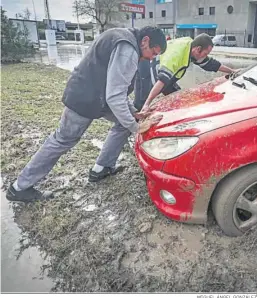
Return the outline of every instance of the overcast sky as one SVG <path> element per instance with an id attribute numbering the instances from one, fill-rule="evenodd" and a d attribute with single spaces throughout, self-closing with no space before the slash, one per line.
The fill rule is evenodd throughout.
<path id="1" fill-rule="evenodd" d="M 74 15 L 72 7 L 73 3 L 73 0 L 48 0 L 49 4 L 50 11 L 50 15 L 52 19 L 63 20 L 67 21 L 76 22 L 76 18 Z M 7 11 L 7 16 L 10 18 L 15 18 L 15 14 L 21 12 L 25 9 L 28 8 L 32 14 L 31 19 L 35 19 L 34 15 L 33 4 L 33 0 L 1 0 L 3 9 Z M 38 20 L 42 20 L 45 16 L 44 11 L 44 0 L 34 0 L 36 14 Z M 80 19 L 81 23 L 86 22 L 85 19 Z"/>

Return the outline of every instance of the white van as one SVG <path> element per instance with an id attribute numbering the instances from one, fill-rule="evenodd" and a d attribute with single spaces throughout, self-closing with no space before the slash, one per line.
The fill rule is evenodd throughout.
<path id="1" fill-rule="evenodd" d="M 217 46 L 230 46 L 234 47 L 237 46 L 236 38 L 235 35 L 228 35 L 222 34 L 224 35 L 216 35 L 212 40 L 214 45 Z"/>

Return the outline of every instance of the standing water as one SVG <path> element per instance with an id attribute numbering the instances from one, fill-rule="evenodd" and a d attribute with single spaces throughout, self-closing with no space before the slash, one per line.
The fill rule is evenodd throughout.
<path id="1" fill-rule="evenodd" d="M 17 256 L 20 248 L 21 230 L 14 221 L 14 215 L 11 203 L 8 202 L 5 197 L 5 193 L 1 191 L 1 293 L 20 292 L 49 292 L 53 286 L 53 282 L 48 278 L 44 276 L 41 276 L 40 270 L 42 265 L 46 264 L 46 263 L 41 256 L 39 250 L 35 247 L 30 247 L 23 252 L 21 256 L 17 259 Z"/>

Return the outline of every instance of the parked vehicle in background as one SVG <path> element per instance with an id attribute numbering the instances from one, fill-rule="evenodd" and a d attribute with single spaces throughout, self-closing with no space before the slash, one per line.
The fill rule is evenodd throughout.
<path id="1" fill-rule="evenodd" d="M 66 40 L 66 38 L 62 35 L 56 35 L 56 40 Z"/>
<path id="2" fill-rule="evenodd" d="M 155 126 L 145 133 L 137 136 L 135 147 L 137 158 L 145 175 L 149 194 L 153 202 L 160 211 L 172 219 L 183 222 L 203 224 L 207 222 L 208 208 L 212 207 L 214 215 L 221 229 L 229 236 L 238 236 L 257 226 L 257 65 L 244 71 L 236 78 L 232 80 L 222 77 L 187 90 L 176 92 L 160 99 L 153 107 L 155 114 L 163 114 L 163 119 Z"/>
<path id="3" fill-rule="evenodd" d="M 214 46 L 228 46 L 233 47 L 237 46 L 237 43 L 235 35 L 227 35 L 223 34 L 225 35 L 217 35 L 214 37 L 212 39 Z"/>

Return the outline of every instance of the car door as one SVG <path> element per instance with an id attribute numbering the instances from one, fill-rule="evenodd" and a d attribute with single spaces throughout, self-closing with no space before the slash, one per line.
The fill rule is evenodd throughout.
<path id="1" fill-rule="evenodd" d="M 223 46 L 227 46 L 228 45 L 227 40 L 227 36 L 223 36 L 221 40 L 221 42 Z"/>
<path id="2" fill-rule="evenodd" d="M 231 46 L 236 46 L 236 40 L 235 36 L 231 35 L 233 36 L 228 36 L 228 45 Z"/>

